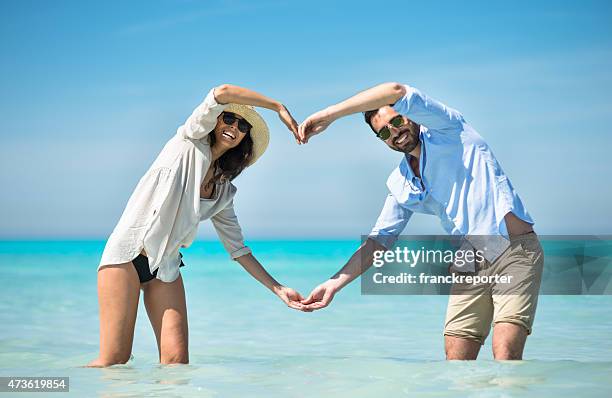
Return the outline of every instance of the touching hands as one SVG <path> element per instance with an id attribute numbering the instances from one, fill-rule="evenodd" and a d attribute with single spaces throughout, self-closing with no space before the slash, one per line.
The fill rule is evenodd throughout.
<path id="1" fill-rule="evenodd" d="M 313 136 L 322 132 L 335 120 L 327 109 L 319 111 L 311 115 L 298 126 L 298 124 L 284 105 L 278 103 L 278 107 L 277 111 L 280 119 L 293 134 L 298 144 L 305 144 Z"/>
<path id="2" fill-rule="evenodd" d="M 303 298 L 298 292 L 293 289 L 280 285 L 272 289 L 274 292 L 288 307 L 305 312 L 312 312 L 312 311 L 324 308 L 330 304 L 334 296 L 340 289 L 337 281 L 331 279 L 315 287 L 307 298 Z"/>
<path id="3" fill-rule="evenodd" d="M 305 308 L 305 306 L 301 302 L 305 299 L 298 292 L 293 289 L 281 285 L 273 288 L 273 292 L 289 307 L 298 310 L 309 312 L 310 310 Z"/>
<path id="4" fill-rule="evenodd" d="M 340 289 L 336 280 L 330 279 L 313 289 L 309 296 L 305 299 L 300 301 L 303 306 L 303 311 L 311 311 L 321 309 L 329 305 L 333 299 L 334 296 Z"/>
<path id="5" fill-rule="evenodd" d="M 324 131 L 334 120 L 332 117 L 330 112 L 326 109 L 317 112 L 311 115 L 299 125 L 298 132 L 298 140 L 302 143 L 307 143 L 310 138 L 311 137 Z"/>
<path id="6" fill-rule="evenodd" d="M 284 105 L 280 105 L 280 107 L 278 111 L 278 115 L 280 119 L 293 134 L 298 144 L 302 143 L 299 137 L 298 132 L 298 125 L 297 123 L 288 110 Z"/>

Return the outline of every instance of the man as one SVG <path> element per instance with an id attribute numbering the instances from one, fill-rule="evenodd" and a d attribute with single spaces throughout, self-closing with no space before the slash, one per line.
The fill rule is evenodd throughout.
<path id="1" fill-rule="evenodd" d="M 527 335 L 531 333 L 537 302 L 543 263 L 542 249 L 532 227 L 534 222 L 485 141 L 464 119 L 459 112 L 429 97 L 413 87 L 396 83 L 385 83 L 362 92 L 344 101 L 313 114 L 299 126 L 299 137 L 302 142 L 323 131 L 337 118 L 364 111 L 365 122 L 389 148 L 404 154 L 401 163 L 391 174 L 387 182 L 389 193 L 379 217 L 369 237 L 352 256 L 345 266 L 331 278 L 314 289 L 302 303 L 312 310 L 326 307 L 337 292 L 361 274 L 371 265 L 374 251 L 391 248 L 414 212 L 437 215 L 448 234 L 465 236 L 474 249 L 484 251 L 484 260 L 474 265 L 473 269 L 457 270 L 480 275 L 495 273 L 513 276 L 521 291 L 509 293 L 495 285 L 480 294 L 450 294 L 444 331 L 446 359 L 475 359 L 493 324 L 493 354 L 496 359 L 521 359 Z M 479 239 L 484 236 L 497 239 Z"/>

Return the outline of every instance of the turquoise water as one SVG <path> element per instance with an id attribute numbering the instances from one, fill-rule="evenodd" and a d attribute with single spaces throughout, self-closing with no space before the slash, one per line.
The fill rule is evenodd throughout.
<path id="1" fill-rule="evenodd" d="M 359 282 L 342 291 L 329 308 L 311 314 L 290 310 L 243 271 L 238 264 L 230 261 L 218 242 L 199 242 L 183 252 L 185 265 L 181 270 L 185 282 L 189 317 L 190 365 L 159 366 L 155 338 L 141 300 L 136 327 L 132 360 L 126 364 L 105 369 L 80 368 L 98 354 L 98 333 L 96 267 L 105 242 L 0 242 L 0 270 L 2 277 L 0 297 L 0 376 L 70 376 L 70 393 L 54 395 L 121 397 L 142 396 L 156 397 L 311 396 L 359 397 L 378 396 L 467 396 L 608 397 L 612 395 L 612 310 L 612 296 L 541 296 L 533 334 L 528 341 L 523 362 L 493 362 L 489 339 L 476 362 L 444 362 L 442 332 L 447 296 L 361 296 Z M 336 271 L 356 248 L 359 242 L 264 242 L 249 242 L 258 258 L 277 279 L 305 294 Z"/>

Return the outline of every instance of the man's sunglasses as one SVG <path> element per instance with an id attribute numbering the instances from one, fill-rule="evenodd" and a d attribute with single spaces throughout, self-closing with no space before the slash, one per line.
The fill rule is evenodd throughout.
<path id="1" fill-rule="evenodd" d="M 376 133 L 377 137 L 381 139 L 382 140 L 386 140 L 391 136 L 391 132 L 389 128 L 388 127 L 389 124 L 396 128 L 403 126 L 405 124 L 402 115 L 398 115 L 394 117 L 387 123 L 387 124 Z"/>
<path id="2" fill-rule="evenodd" d="M 238 123 L 238 127 L 237 125 L 239 131 L 245 134 L 249 133 L 252 127 L 250 123 L 249 123 L 244 119 L 239 119 L 234 113 L 230 112 L 223 112 L 222 117 L 223 122 L 228 125 L 233 125 L 236 121 L 237 119 Z"/>

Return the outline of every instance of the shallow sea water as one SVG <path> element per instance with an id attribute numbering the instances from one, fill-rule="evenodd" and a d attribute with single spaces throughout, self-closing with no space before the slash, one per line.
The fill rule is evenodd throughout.
<path id="1" fill-rule="evenodd" d="M 185 265 L 181 270 L 186 288 L 189 321 L 190 365 L 159 365 L 155 338 L 141 300 L 136 326 L 132 359 L 126 364 L 103 369 L 80 367 L 96 357 L 99 337 L 95 272 L 104 242 L 96 241 L 0 242 L 0 270 L 2 277 L 0 296 L 0 376 L 70 376 L 70 393 L 51 396 L 154 397 L 312 396 L 359 397 L 383 396 L 466 397 L 534 396 L 541 397 L 612 397 L 612 325 L 611 296 L 541 296 L 533 334 L 529 337 L 523 361 L 493 362 L 489 337 L 477 362 L 444 361 L 442 332 L 447 296 L 361 296 L 358 282 L 339 293 L 329 308 L 313 313 L 302 313 L 289 309 L 228 258 L 218 242 L 199 242 L 183 252 Z M 265 241 L 249 243 L 257 257 L 279 281 L 307 295 L 312 288 L 334 273 L 348 258 L 359 242 Z M 40 393 L 17 395 L 41 397 Z"/>

